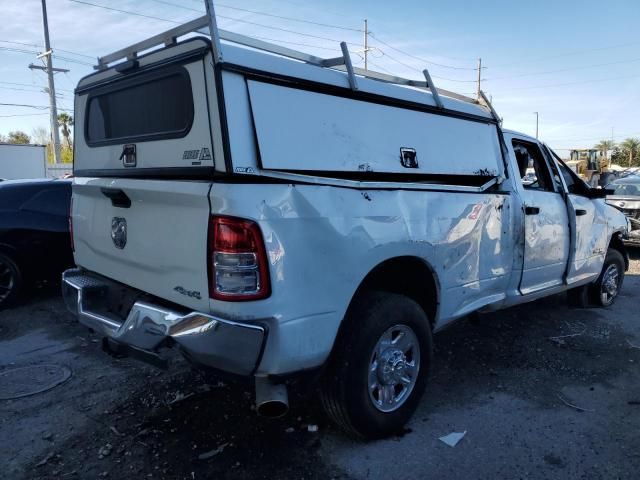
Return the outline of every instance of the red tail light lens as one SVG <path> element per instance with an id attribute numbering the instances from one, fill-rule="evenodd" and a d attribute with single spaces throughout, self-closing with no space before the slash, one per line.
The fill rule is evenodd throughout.
<path id="1" fill-rule="evenodd" d="M 253 221 L 232 217 L 212 216 L 209 223 L 208 256 L 209 290 L 210 298 L 229 301 L 242 301 L 263 299 L 270 295 L 270 286 L 265 247 L 259 226 Z"/>

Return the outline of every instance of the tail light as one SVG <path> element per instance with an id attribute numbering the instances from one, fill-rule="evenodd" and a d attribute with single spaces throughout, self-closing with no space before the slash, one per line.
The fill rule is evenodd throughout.
<path id="1" fill-rule="evenodd" d="M 208 255 L 209 293 L 211 298 L 219 300 L 232 301 L 242 301 L 263 299 L 270 295 L 270 284 L 265 247 L 259 226 L 253 221 L 233 217 L 217 216 L 212 216 L 209 221 L 208 242 Z"/>
<path id="2" fill-rule="evenodd" d="M 68 221 L 69 227 L 70 241 L 72 252 L 76 253 L 75 252 L 75 249 L 73 233 L 73 196 L 70 201 L 70 205 Z"/>

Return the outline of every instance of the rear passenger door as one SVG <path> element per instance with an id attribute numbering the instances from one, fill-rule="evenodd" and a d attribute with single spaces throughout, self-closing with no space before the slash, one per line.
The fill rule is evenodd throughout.
<path id="1" fill-rule="evenodd" d="M 524 205 L 524 236 L 523 267 L 520 288 L 520 292 L 524 295 L 563 284 L 570 248 L 570 232 L 567 208 L 563 194 L 554 183 L 548 163 L 539 145 L 528 140 L 513 138 L 511 145 L 516 168 L 520 177 L 520 190 Z"/>

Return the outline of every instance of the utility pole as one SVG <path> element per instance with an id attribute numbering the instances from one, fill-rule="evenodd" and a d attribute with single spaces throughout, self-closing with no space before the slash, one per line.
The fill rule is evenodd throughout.
<path id="1" fill-rule="evenodd" d="M 537 112 L 533 112 L 536 116 L 536 132 L 535 136 L 537 140 L 538 139 L 539 129 L 539 112 L 535 111 Z"/>
<path id="2" fill-rule="evenodd" d="M 45 64 L 45 68 L 31 64 L 29 66 L 30 69 L 38 69 L 43 70 L 47 73 L 48 79 L 48 88 L 50 108 L 50 125 L 52 137 L 52 146 L 54 162 L 59 163 L 61 159 L 59 131 L 58 130 L 57 111 L 55 91 L 54 78 L 53 76 L 55 71 L 66 72 L 69 70 L 61 69 L 54 69 L 52 62 L 52 52 L 49 38 L 48 23 L 46 5 L 46 0 L 42 0 L 42 7 L 44 34 L 45 52 L 38 57 L 44 58 Z"/>
<path id="3" fill-rule="evenodd" d="M 364 69 L 367 70 L 368 68 L 368 63 L 367 59 L 368 51 L 368 20 L 364 18 Z"/>
<path id="4" fill-rule="evenodd" d="M 477 96 L 478 100 L 480 98 L 481 86 L 481 81 L 482 63 L 482 59 L 478 57 L 478 67 L 477 86 Z"/>

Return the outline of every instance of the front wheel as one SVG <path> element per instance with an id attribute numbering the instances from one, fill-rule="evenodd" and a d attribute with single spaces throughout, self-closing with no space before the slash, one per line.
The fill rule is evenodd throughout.
<path id="1" fill-rule="evenodd" d="M 349 311 L 326 372 L 323 377 L 321 394 L 323 406 L 330 418 L 344 430 L 353 435 L 365 438 L 380 438 L 399 432 L 414 412 L 424 391 L 431 363 L 433 346 L 430 324 L 424 311 L 415 301 L 402 295 L 384 292 L 369 292 L 359 296 Z"/>
<path id="2" fill-rule="evenodd" d="M 613 304 L 621 289 L 624 280 L 625 262 L 623 256 L 619 251 L 612 249 L 608 249 L 602 271 L 595 283 L 591 286 L 590 293 L 590 299 L 593 304 L 603 307 L 607 307 Z"/>

